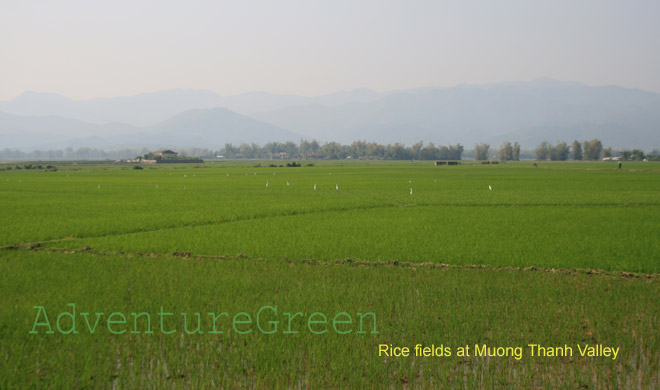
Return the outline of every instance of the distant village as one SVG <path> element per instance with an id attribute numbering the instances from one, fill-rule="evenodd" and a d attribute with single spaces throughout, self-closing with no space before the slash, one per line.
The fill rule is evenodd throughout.
<path id="1" fill-rule="evenodd" d="M 158 150 L 158 151 L 145 154 L 145 155 L 137 158 L 133 160 L 128 160 L 122 161 L 128 163 L 156 164 L 173 163 L 203 163 L 204 161 L 200 158 L 180 156 L 177 152 L 170 150 Z"/>

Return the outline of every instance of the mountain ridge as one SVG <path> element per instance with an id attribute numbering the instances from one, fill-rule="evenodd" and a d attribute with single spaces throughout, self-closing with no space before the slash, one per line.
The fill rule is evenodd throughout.
<path id="1" fill-rule="evenodd" d="M 239 144 L 257 138 L 264 140 L 284 142 L 293 139 L 297 141 L 306 137 L 270 124 L 259 121 L 224 108 L 194 109 L 177 115 L 156 125 L 140 127 L 119 123 L 97 124 L 85 122 L 74 119 L 55 116 L 19 116 L 0 112 L 0 148 L 12 148 L 30 151 L 75 147 L 116 148 L 127 147 L 193 147 L 205 145 L 213 145 L 218 148 L 226 143 Z"/>
<path id="2" fill-rule="evenodd" d="M 82 134 L 96 136 L 103 132 L 145 133 L 140 142 L 159 136 L 144 129 L 157 127 L 183 113 L 223 108 L 243 116 L 242 125 L 256 132 L 242 131 L 244 137 L 223 137 L 231 142 L 265 143 L 272 140 L 261 136 L 269 132 L 296 142 L 303 138 L 350 143 L 355 140 L 365 140 L 383 143 L 401 142 L 411 144 L 420 140 L 444 145 L 460 143 L 468 147 L 478 142 L 486 142 L 497 148 L 504 141 L 518 142 L 526 148 L 533 148 L 543 141 L 555 142 L 600 138 L 605 145 L 617 148 L 656 148 L 660 146 L 660 93 L 614 86 L 589 86 L 576 82 L 543 78 L 538 80 L 477 85 L 462 84 L 454 87 L 427 87 L 405 90 L 378 92 L 363 88 L 312 97 L 254 92 L 226 97 L 207 90 L 180 89 L 140 94 L 129 97 L 105 98 L 77 101 L 58 95 L 26 92 L 7 102 L 0 102 L 0 109 L 9 115 L 36 114 L 43 119 L 25 119 L 26 124 L 14 127 L 26 133 L 44 125 L 44 116 L 79 109 L 78 116 L 104 118 L 103 125 L 64 115 L 61 120 L 54 120 L 51 128 L 63 130 L 61 136 L 71 140 L 71 134 L 63 131 L 65 118 L 87 123 L 88 130 Z M 184 125 L 179 134 L 165 134 L 182 143 L 221 141 L 211 130 L 213 120 L 218 121 L 218 129 L 228 126 L 235 118 L 223 111 L 207 111 L 214 119 L 208 118 L 194 125 L 205 129 L 204 137 L 189 136 L 192 124 Z M 0 134 L 7 134 L 7 117 L 0 124 Z M 81 130 L 84 126 L 72 121 L 71 128 Z M 258 121 L 258 125 L 244 118 Z M 133 123 L 122 119 L 133 118 Z"/>

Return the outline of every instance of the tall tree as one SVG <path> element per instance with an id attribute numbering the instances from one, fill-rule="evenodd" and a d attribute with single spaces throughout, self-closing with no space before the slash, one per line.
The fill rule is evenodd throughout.
<path id="1" fill-rule="evenodd" d="M 489 144 L 481 143 L 482 144 L 477 144 L 475 145 L 474 154 L 475 160 L 481 161 L 482 160 L 488 160 L 489 150 L 490 146 Z"/>
<path id="2" fill-rule="evenodd" d="M 421 149 L 420 153 L 418 158 L 422 160 L 433 160 L 438 158 L 439 152 L 438 148 L 436 148 L 433 142 L 429 142 L 425 147 Z"/>
<path id="3" fill-rule="evenodd" d="M 639 149 L 633 149 L 632 154 L 633 161 L 634 160 L 638 161 L 642 161 L 646 158 L 643 151 Z"/>
<path id="4" fill-rule="evenodd" d="M 511 143 L 509 142 L 504 142 L 499 151 L 499 159 L 505 161 L 509 161 L 514 159 L 513 156 L 513 147 Z"/>
<path id="5" fill-rule="evenodd" d="M 547 160 L 550 156 L 550 149 L 551 147 L 549 143 L 545 141 L 544 141 L 535 149 L 536 159 L 540 161 Z"/>
<path id="6" fill-rule="evenodd" d="M 374 142 L 371 142 L 367 144 L 366 149 L 366 156 L 369 158 L 383 158 L 385 154 L 385 146 Z"/>
<path id="7" fill-rule="evenodd" d="M 601 141 L 597 139 L 594 139 L 590 141 L 583 141 L 583 156 L 585 160 L 597 160 L 601 159 L 602 145 Z"/>
<path id="8" fill-rule="evenodd" d="M 454 146 L 455 145 L 450 145 L 448 149 L 449 149 L 449 159 L 456 160 L 461 160 L 462 158 L 462 154 L 464 150 L 464 147 L 459 143 Z"/>
<path id="9" fill-rule="evenodd" d="M 401 143 L 396 143 L 393 145 L 387 145 L 386 148 L 385 156 L 387 159 L 398 160 L 409 160 L 413 158 L 411 150 L 407 148 Z"/>
<path id="10" fill-rule="evenodd" d="M 308 155 L 312 153 L 312 144 L 308 141 L 304 139 L 300 140 L 299 150 L 303 157 L 303 159 L 307 159 Z"/>
<path id="11" fill-rule="evenodd" d="M 419 159 L 420 157 L 420 152 L 423 147 L 424 142 L 423 141 L 419 141 L 411 146 L 411 148 L 413 156 L 412 158 L 415 159 Z"/>
<path id="12" fill-rule="evenodd" d="M 560 142 L 555 146 L 550 146 L 550 159 L 556 161 L 564 161 L 568 159 L 570 152 L 570 147 L 564 142 Z"/>
<path id="13" fill-rule="evenodd" d="M 515 142 L 513 146 L 513 160 L 515 161 L 519 161 L 520 157 L 520 146 L 518 142 Z"/>
<path id="14" fill-rule="evenodd" d="M 583 159 L 582 148 L 582 146 L 580 142 L 576 140 L 574 140 L 572 146 L 572 159 L 578 161 Z"/>
<path id="15" fill-rule="evenodd" d="M 367 145 L 366 141 L 356 140 L 349 146 L 350 154 L 355 158 L 357 158 L 366 156 Z"/>
<path id="16" fill-rule="evenodd" d="M 231 143 L 226 143 L 223 150 L 222 151 L 225 157 L 228 158 L 232 158 L 235 154 L 239 153 L 239 148 L 235 146 Z"/>

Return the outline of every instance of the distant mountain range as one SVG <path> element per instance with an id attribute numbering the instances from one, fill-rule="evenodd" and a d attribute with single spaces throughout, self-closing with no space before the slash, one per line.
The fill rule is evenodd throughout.
<path id="1" fill-rule="evenodd" d="M 401 141 L 408 144 L 421 140 L 444 144 L 461 143 L 469 148 L 477 142 L 485 142 L 497 146 L 506 141 L 517 141 L 530 149 L 545 140 L 550 142 L 599 138 L 607 145 L 622 147 L 660 145 L 660 94 L 617 87 L 589 87 L 580 84 L 541 79 L 534 82 L 424 89 L 395 93 L 373 101 L 347 104 L 334 107 L 311 105 L 300 107 L 289 107 L 269 112 L 254 114 L 255 118 L 323 140 L 329 139 L 347 142 L 357 139 L 366 139 L 384 143 Z"/>
<path id="2" fill-rule="evenodd" d="M 313 97 L 256 92 L 224 97 L 206 90 L 174 90 L 123 97 L 74 101 L 60 95 L 27 92 L 10 101 L 0 102 L 0 148 L 18 148 L 24 150 L 85 146 L 104 148 L 136 146 L 158 147 L 197 146 L 218 149 L 228 142 L 238 144 L 245 142 L 297 141 L 304 139 L 349 143 L 355 140 L 410 144 L 421 140 L 443 145 L 461 143 L 469 149 L 477 142 L 486 142 L 497 148 L 504 141 L 517 141 L 525 148 L 533 148 L 543 141 L 556 142 L 600 138 L 606 147 L 651 149 L 660 147 L 660 94 L 613 86 L 593 87 L 571 82 L 541 79 L 529 82 L 502 83 L 479 86 L 462 85 L 450 88 L 428 88 L 400 91 L 378 92 L 360 89 Z"/>
<path id="3" fill-rule="evenodd" d="M 156 125 L 140 127 L 117 123 L 101 125 L 55 116 L 22 116 L 0 113 L 0 149 L 15 148 L 24 151 L 58 149 L 69 147 L 90 147 L 106 149 L 112 149 L 128 147 L 148 147 L 152 148 L 173 147 L 203 147 L 216 150 L 228 143 L 237 144 L 248 143 L 258 140 L 264 143 L 274 141 L 281 142 L 304 139 L 302 135 L 236 113 L 224 108 L 209 108 L 188 110 Z"/>
<path id="4" fill-rule="evenodd" d="M 315 103 L 331 106 L 354 102 L 364 102 L 380 98 L 382 94 L 366 89 L 359 89 L 348 92 L 344 91 L 312 98 L 293 95 L 280 95 L 263 92 L 254 92 L 232 96 L 224 97 L 207 90 L 179 89 L 159 92 L 139 94 L 134 96 L 74 101 L 61 95 L 49 93 L 26 92 L 7 102 L 0 102 L 0 112 L 23 116 L 57 116 L 97 124 L 117 122 L 137 126 L 152 126 L 169 119 L 176 115 L 189 110 L 221 107 L 246 115 L 256 112 L 271 111 L 287 107 Z"/>

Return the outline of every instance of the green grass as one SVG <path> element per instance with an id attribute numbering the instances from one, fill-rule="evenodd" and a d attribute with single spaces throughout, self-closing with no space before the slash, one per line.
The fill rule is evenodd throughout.
<path id="1" fill-rule="evenodd" d="M 123 256 L 86 253 L 69 254 L 19 251 L 2 253 L 0 280 L 3 290 L 0 327 L 5 341 L 0 348 L 3 364 L 0 387 L 23 386 L 110 388 L 116 384 L 123 388 L 225 387 L 382 387 L 404 384 L 430 386 L 546 386 L 553 383 L 559 387 L 574 388 L 582 384 L 592 385 L 641 383 L 644 389 L 657 384 L 658 369 L 660 294 L 657 280 L 620 279 L 615 277 L 483 269 L 441 269 L 430 267 L 360 266 L 246 259 L 206 260 L 191 258 Z M 303 331 L 297 335 L 252 333 L 244 336 L 230 330 L 223 334 L 184 335 L 181 323 L 175 335 L 136 334 L 112 335 L 101 325 L 93 336 L 83 329 L 76 335 L 27 334 L 36 319 L 35 305 L 45 306 L 51 321 L 72 301 L 80 312 L 149 312 L 155 317 L 161 305 L 169 312 L 255 312 L 263 305 L 277 305 L 279 311 L 338 313 L 375 312 L 378 334 L 313 334 Z M 520 361 L 513 358 L 456 357 L 378 358 L 378 344 L 413 347 L 418 343 L 450 346 L 453 350 L 462 345 L 486 344 L 490 346 L 572 345 L 577 356 L 577 345 L 600 343 L 620 348 L 619 358 L 531 358 L 527 352 Z"/>
<path id="2" fill-rule="evenodd" d="M 198 166 L 179 165 L 135 170 L 120 166 L 60 166 L 58 172 L 0 170 L 0 247 L 0 388 L 379 388 L 388 387 L 647 388 L 660 387 L 660 292 L 657 274 L 660 268 L 660 164 L 626 162 L 622 171 L 607 162 L 543 163 L 533 169 L 530 162 L 449 167 L 393 162 L 316 162 L 314 167 L 286 168 L 253 167 L 254 163 L 225 162 Z M 243 311 L 254 313 L 263 305 L 277 305 L 280 311 L 337 313 L 375 312 L 379 334 L 239 334 L 230 330 L 221 335 L 159 334 L 112 334 L 102 327 L 97 334 L 30 334 L 38 305 L 46 306 L 51 322 L 69 303 L 75 303 L 80 312 L 157 312 L 161 305 L 174 312 Z M 572 345 L 577 356 L 555 358 L 507 357 L 378 357 L 378 344 L 413 347 L 418 343 L 451 346 L 482 344 L 491 346 Z M 621 348 L 617 359 L 579 357 L 576 346 L 599 343 Z M 606 272 L 565 271 L 597 268 Z M 522 269 L 532 266 L 541 267 L 539 273 Z M 624 272 L 645 273 L 633 278 Z"/>
<path id="3" fill-rule="evenodd" d="M 660 223 L 649 216 L 658 211 L 658 207 L 603 207 L 594 212 L 594 207 L 515 207 L 505 206 L 475 207 L 427 206 L 410 207 L 384 206 L 365 209 L 317 212 L 249 219 L 223 223 L 211 223 L 198 226 L 144 232 L 52 243 L 51 246 L 76 248 L 88 246 L 99 249 L 138 252 L 170 253 L 187 251 L 198 254 L 246 254 L 252 257 L 275 259 L 287 258 L 328 260 L 350 258 L 364 260 L 386 260 L 459 264 L 481 264 L 522 267 L 533 265 L 551 268 L 593 268 L 642 272 L 658 272 L 660 264 L 650 260 L 660 254 Z M 626 218 L 637 222 L 619 226 Z"/>
<path id="4" fill-rule="evenodd" d="M 562 268 L 596 268 L 642 272 L 659 272 L 660 235 L 660 175 L 655 164 L 637 164 L 647 170 L 617 170 L 602 162 L 599 169 L 592 168 L 593 164 L 548 164 L 548 170 L 525 165 L 438 167 L 427 165 L 373 164 L 292 168 L 224 167 L 132 170 L 33 172 L 0 172 L 3 213 L 10 223 L 0 226 L 0 245 L 76 238 L 51 245 L 156 252 L 189 251 L 201 254 L 245 254 L 252 257 L 337 259 L 348 257 L 369 260 L 429 261 L 457 264 L 487 264 L 499 266 L 536 266 Z"/>

